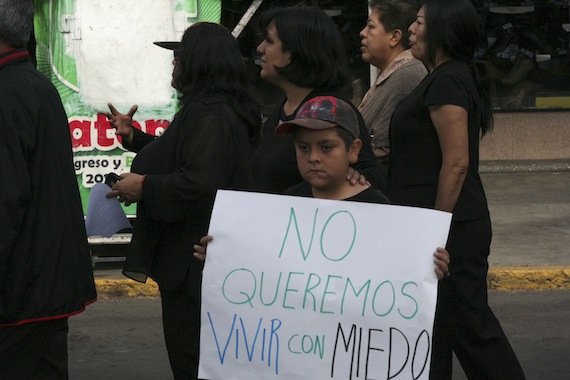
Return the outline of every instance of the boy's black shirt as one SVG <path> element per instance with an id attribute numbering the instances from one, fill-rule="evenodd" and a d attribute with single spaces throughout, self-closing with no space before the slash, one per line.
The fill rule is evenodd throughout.
<path id="1" fill-rule="evenodd" d="M 390 204 L 388 198 L 382 194 L 379 190 L 370 187 L 355 195 L 343 200 L 349 201 L 353 201 L 371 203 L 386 204 Z M 285 195 L 290 195 L 308 197 L 313 197 L 311 185 L 306 181 L 300 183 L 285 190 L 282 194 Z"/>

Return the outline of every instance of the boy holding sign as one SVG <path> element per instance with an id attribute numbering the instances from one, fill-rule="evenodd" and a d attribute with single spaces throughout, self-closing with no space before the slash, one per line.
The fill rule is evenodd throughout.
<path id="1" fill-rule="evenodd" d="M 351 105 L 337 98 L 330 96 L 320 96 L 311 99 L 302 106 L 293 120 L 281 124 L 276 128 L 275 133 L 282 136 L 289 134 L 293 134 L 295 145 L 297 163 L 299 171 L 305 181 L 286 190 L 282 194 L 337 200 L 343 200 L 385 204 L 389 203 L 386 197 L 368 184 L 360 184 L 352 185 L 345 179 L 350 165 L 357 161 L 362 142 L 359 138 L 359 128 L 356 112 Z M 436 267 L 435 272 L 440 280 L 448 275 L 449 254 L 444 248 L 438 248 L 434 254 Z M 195 252 L 194 256 L 201 260 L 205 260 L 206 244 L 212 240 L 212 236 L 204 236 L 200 241 L 201 245 L 194 245 Z"/>
<path id="2" fill-rule="evenodd" d="M 359 126 L 356 112 L 348 103 L 332 96 L 320 96 L 311 99 L 302 106 L 293 120 L 281 124 L 275 129 L 275 133 L 280 136 L 290 134 L 294 136 L 297 163 L 299 171 L 305 181 L 284 191 L 284 194 L 335 200 L 344 200 L 386 204 L 390 203 L 385 196 L 368 184 L 352 184 L 345 179 L 350 165 L 357 162 L 359 153 L 362 146 L 362 141 L 359 137 Z"/>

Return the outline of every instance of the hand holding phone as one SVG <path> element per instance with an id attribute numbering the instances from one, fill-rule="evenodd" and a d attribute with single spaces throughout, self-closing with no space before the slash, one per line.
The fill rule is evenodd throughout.
<path id="1" fill-rule="evenodd" d="M 119 181 L 123 178 L 119 176 L 119 175 L 113 172 L 111 172 L 105 176 L 105 184 L 109 186 L 111 188 Z"/>

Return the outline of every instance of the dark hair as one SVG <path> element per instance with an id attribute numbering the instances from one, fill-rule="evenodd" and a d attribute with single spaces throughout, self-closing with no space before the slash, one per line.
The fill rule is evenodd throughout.
<path id="1" fill-rule="evenodd" d="M 352 136 L 348 131 L 343 128 L 337 126 L 337 127 L 332 128 L 337 131 L 337 133 L 342 140 L 344 141 L 346 150 L 349 151 L 351 146 L 356 139 L 356 137 Z"/>
<path id="2" fill-rule="evenodd" d="M 343 128 L 336 126 L 332 128 L 331 129 L 331 130 L 335 130 L 344 143 L 346 151 L 348 152 L 353 143 L 356 139 L 355 137 L 351 135 L 348 131 Z M 300 126 L 295 126 L 291 132 L 294 138 L 296 137 L 299 130 L 302 129 L 308 129 Z"/>
<path id="3" fill-rule="evenodd" d="M 482 63 L 474 61 L 474 54 L 479 44 L 482 27 L 481 20 L 470 0 L 425 0 L 423 5 L 425 6 L 426 38 L 426 45 L 428 65 L 434 66 L 436 59 L 436 54 L 440 52 L 452 59 L 468 63 L 477 86 L 481 102 L 480 107 L 482 114 L 482 136 L 493 129 L 493 121 L 489 89 L 489 84 L 487 78 L 486 68 Z"/>
<path id="4" fill-rule="evenodd" d="M 0 0 L 0 41 L 12 48 L 21 48 L 26 46 L 29 41 L 32 32 L 33 24 L 33 0 Z"/>
<path id="5" fill-rule="evenodd" d="M 263 13 L 259 20 L 259 28 L 264 34 L 271 21 L 275 23 L 279 38 L 282 42 L 282 51 L 291 53 L 291 62 L 285 66 L 277 69 L 287 80 L 301 87 L 320 89 L 343 89 L 349 85 L 350 73 L 344 45 L 338 28 L 327 14 L 317 6 L 299 6 L 301 7 L 273 8 Z"/>
<path id="6" fill-rule="evenodd" d="M 222 93 L 227 95 L 235 112 L 250 125 L 250 139 L 255 140 L 259 134 L 261 119 L 260 109 L 256 101 L 252 96 L 250 86 L 251 80 L 248 76 L 246 66 L 241 55 L 237 41 L 226 28 L 218 24 L 206 22 L 199 22 L 189 27 L 185 32 L 177 51 L 177 62 L 173 75 L 173 86 L 182 93 L 181 104 L 187 104 L 195 97 L 211 94 Z"/>
<path id="7" fill-rule="evenodd" d="M 387 32 L 389 32 L 397 29 L 402 32 L 402 37 L 399 44 L 405 49 L 409 49 L 409 34 L 408 27 L 416 20 L 419 7 L 418 1 L 414 0 L 369 0 L 369 7 L 378 11 L 379 13 L 379 20 L 384 26 Z"/>

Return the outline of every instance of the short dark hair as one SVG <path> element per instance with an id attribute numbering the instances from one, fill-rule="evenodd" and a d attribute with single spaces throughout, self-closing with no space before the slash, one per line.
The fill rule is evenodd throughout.
<path id="1" fill-rule="evenodd" d="M 380 15 L 379 20 L 384 26 L 387 32 L 389 32 L 397 29 L 402 32 L 402 37 L 399 44 L 405 49 L 409 49 L 409 34 L 408 27 L 416 20 L 419 7 L 419 2 L 416 0 L 369 0 L 369 7 L 378 11 Z"/>
<path id="2" fill-rule="evenodd" d="M 336 130 L 339 136 L 344 142 L 346 150 L 349 151 L 351 146 L 356 139 L 356 137 L 352 136 L 348 131 L 343 128 L 337 127 L 332 128 Z"/>
<path id="3" fill-rule="evenodd" d="M 345 145 L 345 148 L 347 152 L 349 151 L 351 146 L 356 139 L 356 137 L 353 137 L 348 131 L 343 128 L 336 126 L 332 128 L 327 130 L 332 130 L 336 131 L 339 136 L 343 141 Z M 307 129 L 299 126 L 295 126 L 291 133 L 295 139 L 297 132 L 301 129 Z"/>
<path id="4" fill-rule="evenodd" d="M 324 89 L 329 88 L 342 89 L 349 85 L 350 73 L 343 41 L 337 26 L 325 12 L 316 6 L 298 6 L 300 7 L 276 8 L 270 9 L 262 14 L 259 20 L 259 28 L 264 34 L 271 21 L 275 23 L 279 38 L 282 42 L 282 51 L 291 53 L 291 60 L 289 64 L 276 70 L 288 80 L 296 85 L 307 88 Z"/>
<path id="5" fill-rule="evenodd" d="M 21 48 L 26 46 L 29 41 L 33 28 L 33 0 L 0 0 L 0 41 L 13 48 Z"/>
<path id="6" fill-rule="evenodd" d="M 207 22 L 199 22 L 187 28 L 177 49 L 177 62 L 173 75 L 173 86 L 182 93 L 181 103 L 186 104 L 196 97 L 205 95 L 222 93 L 227 95 L 232 106 L 236 113 L 251 125 L 250 138 L 255 139 L 258 134 L 261 122 L 261 113 L 257 101 L 252 97 L 251 78 L 248 74 L 246 65 L 241 54 L 237 41 L 226 28 L 218 24 Z"/>

